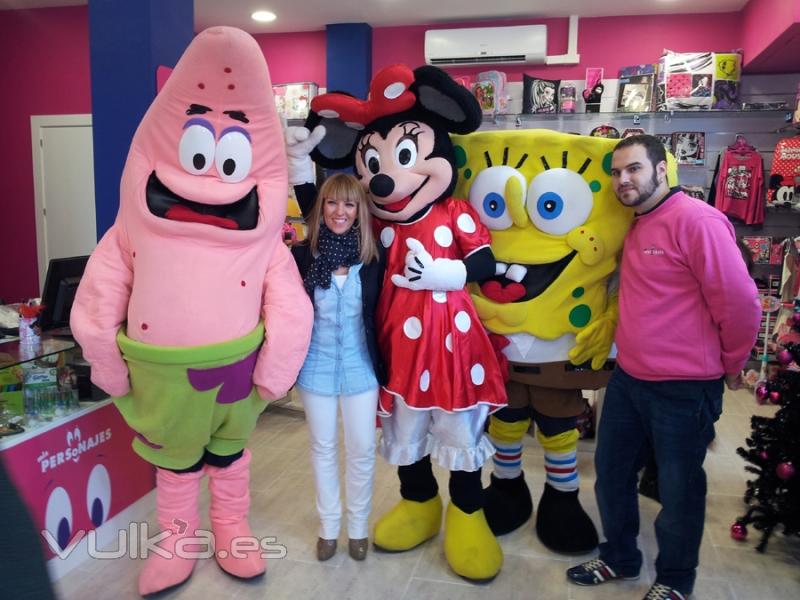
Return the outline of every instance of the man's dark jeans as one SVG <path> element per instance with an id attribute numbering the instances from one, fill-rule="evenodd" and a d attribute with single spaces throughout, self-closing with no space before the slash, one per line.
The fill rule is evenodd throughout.
<path id="1" fill-rule="evenodd" d="M 634 378 L 617 366 L 609 382 L 603 404 L 595 462 L 597 478 L 595 490 L 606 541 L 600 545 L 600 557 L 621 576 L 638 575 L 642 562 L 642 555 L 636 544 L 639 527 L 637 488 L 637 473 L 643 465 L 648 444 L 654 449 L 658 472 L 658 482 L 662 508 L 654 524 L 659 551 L 656 563 L 656 581 L 688 594 L 693 590 L 705 515 L 706 477 L 702 466 L 708 445 L 714 436 L 714 423 L 721 414 L 723 379 L 704 381 L 693 380 L 645 381 Z"/>

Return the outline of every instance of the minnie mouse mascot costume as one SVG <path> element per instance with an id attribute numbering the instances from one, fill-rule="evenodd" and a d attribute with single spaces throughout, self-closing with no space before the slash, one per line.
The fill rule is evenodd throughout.
<path id="1" fill-rule="evenodd" d="M 376 316 L 379 344 L 388 368 L 388 382 L 381 390 L 378 409 L 382 420 L 381 452 L 389 463 L 398 465 L 401 501 L 377 522 L 374 537 L 375 548 L 392 552 L 406 551 L 435 536 L 441 528 L 442 504 L 431 463 L 431 457 L 450 472 L 450 503 L 446 509 L 444 547 L 448 563 L 457 574 L 472 581 L 491 581 L 502 567 L 503 553 L 485 519 L 481 485 L 481 466 L 494 452 L 483 430 L 487 415 L 507 404 L 504 381 L 491 344 L 464 285 L 493 276 L 495 268 L 489 233 L 469 203 L 450 197 L 457 181 L 457 154 L 448 133 L 467 134 L 479 128 L 482 111 L 472 95 L 438 68 L 426 66 L 413 70 L 399 64 L 382 69 L 371 82 L 369 99 L 363 101 L 342 93 L 329 93 L 314 98 L 306 127 L 287 130 L 290 180 L 302 205 L 314 194 L 312 159 L 325 168 L 353 168 L 368 193 L 375 231 L 387 255 L 386 273 Z"/>

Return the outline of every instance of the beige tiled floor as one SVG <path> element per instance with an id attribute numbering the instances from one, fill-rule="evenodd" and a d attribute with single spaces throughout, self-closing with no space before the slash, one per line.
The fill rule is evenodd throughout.
<path id="1" fill-rule="evenodd" d="M 641 599 L 652 580 L 656 545 L 652 524 L 659 506 L 648 499 L 641 499 L 642 529 L 639 541 L 647 561 L 639 582 L 614 583 L 596 588 L 582 588 L 567 583 L 563 570 L 586 557 L 564 557 L 553 554 L 539 543 L 530 523 L 500 539 L 505 555 L 504 569 L 489 585 L 471 585 L 450 572 L 444 559 L 440 536 L 407 554 L 383 554 L 370 552 L 365 563 L 356 563 L 343 550 L 327 563 L 318 563 L 313 555 L 317 532 L 313 479 L 309 463 L 305 424 L 301 413 L 276 406 L 263 414 L 251 443 L 253 455 L 251 522 L 258 535 L 273 536 L 289 550 L 286 558 L 270 561 L 266 578 L 253 582 L 240 582 L 223 574 L 212 559 L 201 561 L 188 583 L 163 597 L 171 599 L 216 598 L 288 600 L 319 599 L 409 600 L 572 599 Z M 742 513 L 746 474 L 735 450 L 749 433 L 749 417 L 754 413 L 767 415 L 775 409 L 757 406 L 747 392 L 726 395 L 725 409 L 706 463 L 709 480 L 708 512 L 695 598 L 705 600 L 786 600 L 800 597 L 800 540 L 773 536 L 765 555 L 755 552 L 756 531 L 747 543 L 736 543 L 727 532 L 735 517 Z M 63 600 L 88 598 L 111 599 L 136 598 L 136 579 L 140 563 L 129 559 L 86 562 L 56 584 Z M 372 520 L 390 508 L 399 496 L 395 471 L 378 458 Z M 589 514 L 599 522 L 593 494 L 592 443 L 580 443 L 581 498 Z M 533 439 L 527 439 L 523 463 L 534 495 L 537 499 L 544 483 L 542 450 Z M 444 496 L 447 492 L 445 472 L 436 471 Z M 204 495 L 201 508 L 205 514 L 208 500 Z M 346 546 L 345 531 L 339 545 Z M 152 510 L 147 519 L 154 525 Z"/>

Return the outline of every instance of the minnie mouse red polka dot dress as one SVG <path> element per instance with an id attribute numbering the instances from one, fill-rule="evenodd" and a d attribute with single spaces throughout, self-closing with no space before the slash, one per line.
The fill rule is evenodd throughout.
<path id="1" fill-rule="evenodd" d="M 469 203 L 450 198 L 433 204 L 428 214 L 414 223 L 404 224 L 375 220 L 375 227 L 381 243 L 387 250 L 387 268 L 376 316 L 380 346 L 389 353 L 385 358 L 390 379 L 380 392 L 379 411 L 384 416 L 390 415 L 395 397 L 414 409 L 426 410 L 437 408 L 450 412 L 465 410 L 479 404 L 487 404 L 495 411 L 506 404 L 504 382 L 488 337 L 482 326 L 466 288 L 455 291 L 414 291 L 396 286 L 390 279 L 393 274 L 403 274 L 408 238 L 419 240 L 432 258 L 463 259 L 473 252 L 490 244 L 490 235 Z"/>

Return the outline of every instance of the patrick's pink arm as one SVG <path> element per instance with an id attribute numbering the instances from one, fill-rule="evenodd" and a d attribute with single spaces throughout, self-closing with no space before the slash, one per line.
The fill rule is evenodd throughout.
<path id="1" fill-rule="evenodd" d="M 265 277 L 262 314 L 265 326 L 265 340 L 258 357 L 253 378 L 262 399 L 273 400 L 284 396 L 294 383 L 305 359 L 309 344 L 313 319 L 313 307 L 305 290 L 294 260 L 286 246 L 281 243 L 275 249 Z"/>
<path id="2" fill-rule="evenodd" d="M 79 287 L 71 312 L 70 324 L 74 336 L 82 349 L 84 357 L 91 365 L 91 380 L 99 387 L 113 397 L 124 396 L 130 389 L 127 366 L 123 359 L 116 341 L 116 335 L 127 318 L 127 312 L 133 277 L 130 254 L 123 246 L 123 234 L 115 224 L 103 237 L 91 256 Z"/>

